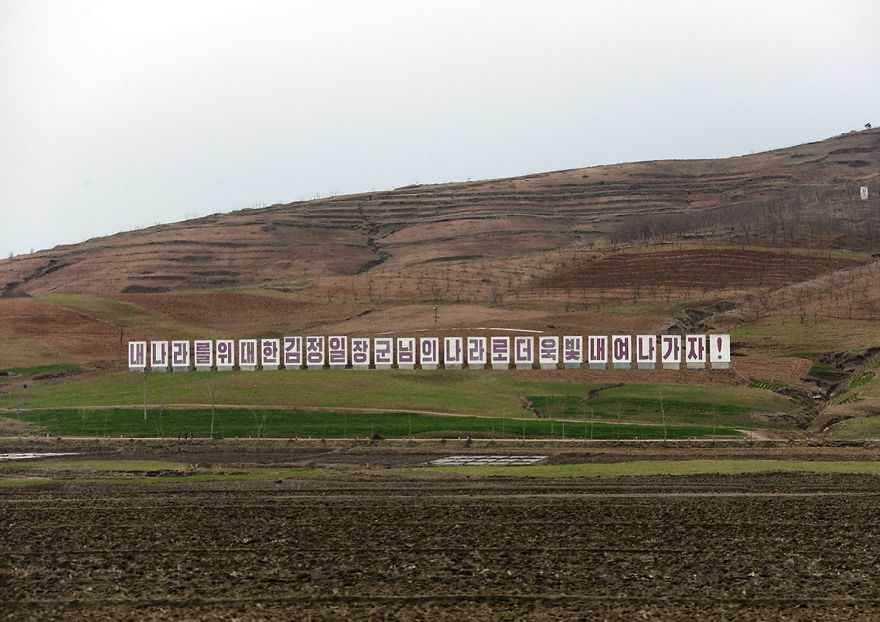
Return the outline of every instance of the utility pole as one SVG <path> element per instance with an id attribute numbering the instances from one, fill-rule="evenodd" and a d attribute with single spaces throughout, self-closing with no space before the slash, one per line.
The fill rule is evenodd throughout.
<path id="1" fill-rule="evenodd" d="M 433 309 L 434 315 L 434 327 L 435 331 L 437 330 L 438 326 L 438 307 L 434 305 Z"/>
<path id="2" fill-rule="evenodd" d="M 145 367 L 143 374 L 143 403 L 144 421 L 148 420 L 147 419 L 147 377 L 148 371 Z"/>
<path id="3" fill-rule="evenodd" d="M 119 336 L 120 352 L 122 357 L 123 367 L 125 364 L 127 354 L 123 339 L 124 335 L 124 330 L 127 326 L 127 324 L 118 324 L 116 325 L 119 329 Z"/>

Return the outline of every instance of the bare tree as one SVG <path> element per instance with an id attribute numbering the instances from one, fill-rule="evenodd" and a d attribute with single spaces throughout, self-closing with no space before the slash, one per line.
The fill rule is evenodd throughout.
<path id="1" fill-rule="evenodd" d="M 257 427 L 257 439 L 261 438 L 264 429 L 267 416 L 267 412 L 265 408 L 259 410 L 259 412 L 253 410 L 253 415 L 255 419 Z"/>

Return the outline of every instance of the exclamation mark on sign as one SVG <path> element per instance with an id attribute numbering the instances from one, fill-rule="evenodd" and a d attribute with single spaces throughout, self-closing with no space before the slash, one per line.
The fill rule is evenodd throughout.
<path id="1" fill-rule="evenodd" d="M 719 360 L 722 359 L 722 344 L 723 340 L 722 337 L 717 337 L 717 348 L 718 356 L 717 356 Z"/>

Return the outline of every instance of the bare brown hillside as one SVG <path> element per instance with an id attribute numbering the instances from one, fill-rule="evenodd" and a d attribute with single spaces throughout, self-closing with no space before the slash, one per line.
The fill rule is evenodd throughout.
<path id="1" fill-rule="evenodd" d="M 480 300 L 495 303 L 561 283 L 577 273 L 594 280 L 603 267 L 550 261 L 546 252 L 572 248 L 594 253 L 600 262 L 610 245 L 631 247 L 650 242 L 686 239 L 718 244 L 875 250 L 880 244 L 880 223 L 873 214 L 880 211 L 880 129 L 849 133 L 818 142 L 753 155 L 715 160 L 659 161 L 621 164 L 475 182 L 417 186 L 220 214 L 113 235 L 0 261 L 0 293 L 6 297 L 71 293 L 105 295 L 265 286 L 287 291 L 314 288 L 315 295 L 394 300 Z M 774 267 L 756 272 L 752 277 L 780 286 L 842 267 L 838 260 L 823 265 L 813 260 L 787 275 Z M 716 275 L 702 279 L 714 282 L 726 280 L 727 258 L 719 255 L 704 265 Z M 735 275 L 765 258 L 730 255 Z M 870 186 L 871 200 L 860 203 L 857 192 L 862 185 Z M 651 280 L 663 273 L 662 261 L 651 272 Z M 766 257 L 776 267 L 780 257 Z"/>

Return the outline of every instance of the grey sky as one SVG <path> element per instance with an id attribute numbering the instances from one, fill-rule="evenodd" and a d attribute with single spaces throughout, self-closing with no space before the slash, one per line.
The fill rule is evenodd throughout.
<path id="1" fill-rule="evenodd" d="M 635 160 L 731 156 L 818 140 L 880 121 L 880 3 L 870 0 L 721 2 L 679 1 L 557 2 L 403 1 L 350 2 L 92 1 L 0 0 L 0 254 L 21 253 L 141 226 L 258 205 L 423 183 L 499 177 Z"/>

